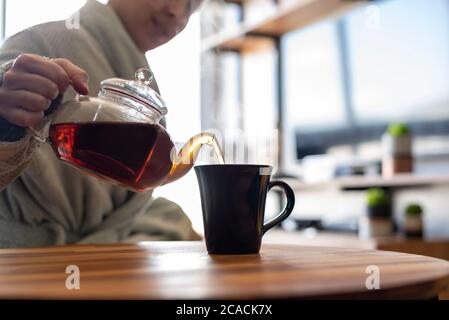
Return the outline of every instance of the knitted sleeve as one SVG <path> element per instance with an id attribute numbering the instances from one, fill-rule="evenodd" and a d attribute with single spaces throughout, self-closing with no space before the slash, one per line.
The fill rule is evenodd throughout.
<path id="1" fill-rule="evenodd" d="M 27 133 L 26 129 L 11 124 L 4 119 L 0 118 L 0 191 L 17 178 L 26 168 L 30 162 L 34 150 L 39 146 L 39 142 Z M 10 69 L 14 60 L 21 54 L 26 53 L 30 53 L 48 56 L 51 54 L 49 47 L 45 40 L 35 31 L 30 29 L 21 32 L 6 40 L 0 49 L 0 79 L 3 79 L 3 75 Z"/>
<path id="2" fill-rule="evenodd" d="M 2 117 L 0 117 L 0 142 L 13 142 L 18 141 L 23 138 L 26 134 L 26 129 L 22 127 L 10 123 Z M 15 60 L 11 60 L 0 66 L 0 88 L 3 84 L 4 75 L 12 66 Z"/>

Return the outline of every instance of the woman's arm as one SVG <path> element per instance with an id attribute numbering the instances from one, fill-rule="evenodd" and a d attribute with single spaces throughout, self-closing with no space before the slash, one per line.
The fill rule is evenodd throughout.
<path id="1" fill-rule="evenodd" d="M 41 122 L 44 116 L 54 104 L 59 102 L 57 98 L 62 96 L 70 83 L 78 93 L 84 94 L 88 93 L 87 85 L 88 77 L 86 72 L 65 59 L 52 59 L 44 57 L 51 55 L 51 50 L 45 45 L 45 41 L 34 30 L 30 29 L 22 32 L 7 40 L 0 50 L 0 63 L 4 62 L 0 71 L 0 184 L 0 190 L 4 188 L 18 176 L 20 175 L 30 161 L 32 153 L 39 143 L 28 135 L 26 128 Z"/>

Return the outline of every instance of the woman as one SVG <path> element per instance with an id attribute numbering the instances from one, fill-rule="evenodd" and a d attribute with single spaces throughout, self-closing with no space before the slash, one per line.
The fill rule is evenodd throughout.
<path id="1" fill-rule="evenodd" d="M 113 77 L 132 79 L 136 70 L 143 67 L 149 68 L 144 53 L 161 45 L 171 39 L 184 29 L 192 12 L 200 5 L 201 0 L 112 0 L 106 5 L 90 0 L 79 12 L 80 29 L 68 30 L 64 21 L 45 23 L 20 32 L 6 41 L 0 50 L 0 186 L 0 247 L 39 246 L 72 243 L 89 243 L 131 241 L 137 238 L 172 240 L 186 240 L 196 238 L 190 222 L 179 206 L 165 199 L 153 199 L 150 192 L 137 194 L 87 176 L 57 160 L 48 144 L 40 144 L 27 133 L 26 128 L 41 122 L 45 114 L 62 102 L 72 99 L 76 92 L 81 94 L 96 93 L 102 80 Z"/>

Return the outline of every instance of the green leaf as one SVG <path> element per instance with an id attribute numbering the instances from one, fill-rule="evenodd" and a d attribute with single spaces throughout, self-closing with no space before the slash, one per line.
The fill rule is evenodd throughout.
<path id="1" fill-rule="evenodd" d="M 422 214 L 423 213 L 423 209 L 422 209 L 421 205 L 420 205 L 416 203 L 412 203 L 407 206 L 405 211 L 407 216 L 408 215 L 417 216 Z"/>
<path id="2" fill-rule="evenodd" d="M 377 188 L 372 188 L 367 190 L 366 195 L 367 203 L 369 207 L 373 207 L 390 204 L 389 203 L 389 198 L 387 194 L 383 189 Z"/>
<path id="3" fill-rule="evenodd" d="M 388 133 L 389 134 L 394 137 L 398 137 L 403 136 L 409 134 L 410 131 L 408 126 L 404 123 L 394 123 L 390 124 L 387 131 Z"/>

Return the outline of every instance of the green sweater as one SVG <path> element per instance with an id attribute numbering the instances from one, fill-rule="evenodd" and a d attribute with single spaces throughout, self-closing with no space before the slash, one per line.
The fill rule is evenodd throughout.
<path id="1" fill-rule="evenodd" d="M 85 175 L 58 160 L 47 143 L 40 144 L 26 130 L 24 135 L 19 133 L 19 138 L 4 140 L 0 144 L 0 247 L 20 247 L 58 245 L 69 243 L 101 243 L 125 241 L 135 238 L 143 238 L 159 240 L 187 240 L 192 234 L 191 223 L 180 207 L 164 198 L 153 199 L 152 192 L 140 193 L 133 193 L 124 189 Z M 144 53 L 140 52 L 115 13 L 111 8 L 93 0 L 89 0 L 80 11 L 80 30 L 67 30 L 65 21 L 50 22 L 33 27 L 19 33 L 7 40 L 0 49 L 0 79 L 9 68 L 12 60 L 22 53 L 32 53 L 53 58 L 66 58 L 87 71 L 90 75 L 89 86 L 90 94 L 94 95 L 98 92 L 100 82 L 107 78 L 116 77 L 132 79 L 137 68 L 148 67 Z M 72 99 L 76 93 L 71 89 L 65 93 L 64 101 Z"/>

